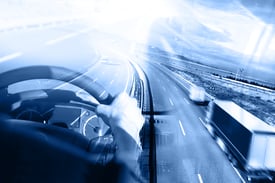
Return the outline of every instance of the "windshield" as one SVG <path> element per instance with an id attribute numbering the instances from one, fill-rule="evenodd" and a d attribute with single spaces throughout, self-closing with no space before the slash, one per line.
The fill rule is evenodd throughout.
<path id="1" fill-rule="evenodd" d="M 79 0 L 48 0 L 44 1 L 28 0 L 9 0 L 0 2 L 0 73 L 30 66 L 46 66 L 66 68 L 89 77 L 91 83 L 99 83 L 104 89 L 102 96 L 108 92 L 113 97 L 124 91 L 135 99 L 146 121 L 141 136 L 142 151 L 139 162 L 142 176 L 148 182 L 198 182 L 203 183 L 248 181 L 251 177 L 262 180 L 274 176 L 275 162 L 271 155 L 274 151 L 275 126 L 275 0 L 222 0 L 218 1 L 210 0 Z M 10 95 L 30 90 L 65 89 L 78 94 L 82 99 L 98 103 L 97 98 L 89 95 L 85 88 L 51 78 L 33 79 L 12 83 L 8 88 Z M 251 130 L 245 129 L 246 118 L 266 126 Z M 224 103 L 219 100 L 235 103 L 240 108 L 230 107 L 230 110 L 225 110 Z M 240 118 L 234 118 L 233 114 L 242 113 Z M 220 124 L 221 120 L 228 125 Z M 239 143 L 238 139 L 245 139 Z M 269 175 L 264 177 L 263 172 Z M 261 131 L 260 135 L 255 132 Z"/>

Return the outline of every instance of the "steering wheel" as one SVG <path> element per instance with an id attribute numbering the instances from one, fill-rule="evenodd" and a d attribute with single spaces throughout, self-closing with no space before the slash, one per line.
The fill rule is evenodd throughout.
<path id="1" fill-rule="evenodd" d="M 71 119 L 67 117 L 78 111 L 81 111 L 73 115 L 81 115 L 76 118 L 78 120 L 83 116 L 83 111 L 87 112 L 94 112 L 97 104 L 82 99 L 76 96 L 74 92 L 54 89 L 42 90 L 35 90 L 12 94 L 8 92 L 8 87 L 13 84 L 24 81 L 38 79 L 46 79 L 62 81 L 62 82 L 69 83 L 82 89 L 92 96 L 101 104 L 109 104 L 112 102 L 113 98 L 101 85 L 85 75 L 62 67 L 50 66 L 32 66 L 13 70 L 0 74 L 0 130 L 0 134 L 4 134 L 8 135 L 12 143 L 13 139 L 17 143 L 18 139 L 13 138 L 17 136 L 25 138 L 28 137 L 27 145 L 38 146 L 41 141 L 46 144 L 47 149 L 40 147 L 44 151 L 55 150 L 55 143 L 61 141 L 66 144 L 70 144 L 72 149 L 77 149 L 81 151 L 89 152 L 91 154 L 97 154 L 98 158 L 96 161 L 101 161 L 101 163 L 106 163 L 107 159 L 105 155 L 103 157 L 99 154 L 105 151 L 112 154 L 113 154 L 115 149 L 112 139 L 110 129 L 101 136 L 91 139 L 83 136 L 84 130 L 68 130 L 68 123 L 62 120 Z M 22 113 L 22 108 L 29 107 L 32 111 L 34 107 L 37 110 L 45 110 L 45 102 L 47 107 L 51 108 L 50 115 L 42 117 L 41 123 L 33 122 L 31 118 L 26 119 Z M 2 145 L 4 144 L 9 146 L 12 144 L 1 141 Z M 96 131 L 100 131 L 99 127 L 92 129 Z M 63 111 L 62 115 L 58 115 L 59 111 Z M 86 124 L 86 127 L 88 122 L 84 122 L 81 127 Z M 83 133 L 76 133 L 75 131 L 83 132 Z M 70 103 L 70 101 L 75 101 L 75 103 Z M 74 122 L 72 125 L 78 126 Z M 60 126 L 67 127 L 62 129 Z M 44 106 L 39 106 L 40 104 L 44 104 Z M 106 120 L 102 122 L 108 123 Z M 54 147 L 50 147 L 52 143 Z M 63 153 L 66 154 L 65 150 Z M 50 102 L 50 107 L 48 106 Z"/>
<path id="2" fill-rule="evenodd" d="M 26 67 L 13 70 L 0 74 L 0 89 L 6 88 L 10 85 L 21 81 L 36 79 L 50 79 L 57 80 L 70 83 L 81 88 L 86 91 L 91 95 L 95 97 L 101 104 L 110 104 L 112 101 L 112 96 L 98 83 L 92 80 L 89 77 L 82 74 L 62 67 L 50 66 L 29 66 L 31 67 Z"/>

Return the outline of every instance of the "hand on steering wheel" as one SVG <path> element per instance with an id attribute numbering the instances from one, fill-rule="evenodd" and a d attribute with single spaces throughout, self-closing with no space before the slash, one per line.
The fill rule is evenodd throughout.
<path id="1" fill-rule="evenodd" d="M 117 129 L 121 129 L 131 136 L 139 146 L 140 142 L 139 133 L 144 123 L 144 119 L 141 113 L 141 110 L 137 107 L 137 103 L 136 99 L 130 97 L 125 93 L 120 93 L 114 100 L 111 105 L 104 105 L 102 104 L 97 107 L 96 112 L 104 119 L 108 119 L 108 124 L 111 128 L 114 135 L 114 137 L 117 142 L 119 147 L 124 149 L 128 149 L 124 143 L 126 139 L 122 139 L 122 136 L 119 134 Z"/>
<path id="2" fill-rule="evenodd" d="M 17 69 L 0 74 L 0 87 L 2 98 L 9 97 L 8 91 L 6 94 L 2 91 L 7 89 L 8 86 L 15 83 L 27 80 L 38 79 L 50 79 L 57 80 L 70 83 L 84 90 L 89 94 L 93 96 L 100 103 L 96 109 L 97 114 L 101 116 L 105 123 L 109 125 L 110 127 L 118 148 L 118 155 L 127 154 L 131 154 L 134 158 L 138 157 L 135 152 L 140 146 L 139 133 L 144 123 L 144 118 L 142 117 L 140 109 L 137 107 L 137 103 L 135 99 L 129 97 L 127 94 L 123 93 L 119 95 L 114 99 L 101 85 L 95 82 L 88 77 L 80 73 L 75 72 L 64 68 L 59 67 L 47 66 L 34 66 Z M 53 128 L 48 129 L 48 125 L 41 126 L 46 129 L 45 132 L 50 129 L 53 130 Z M 99 139 L 97 146 L 103 138 Z M 65 141 L 71 138 L 63 138 Z M 104 141 L 104 146 L 106 146 L 106 141 Z M 50 132 L 51 135 L 55 133 Z"/>

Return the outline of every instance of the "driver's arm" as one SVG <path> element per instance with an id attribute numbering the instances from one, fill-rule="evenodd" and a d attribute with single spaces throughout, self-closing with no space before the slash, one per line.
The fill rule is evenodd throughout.
<path id="1" fill-rule="evenodd" d="M 129 97 L 127 93 L 122 93 L 115 98 L 111 105 L 99 105 L 96 111 L 100 117 L 108 119 L 104 121 L 109 121 L 109 125 L 113 133 L 114 139 L 116 143 L 118 148 L 116 152 L 116 159 L 123 162 L 127 165 L 131 167 L 133 165 L 129 162 L 137 161 L 141 150 L 140 142 L 139 133 L 144 123 L 144 119 L 141 113 L 141 111 L 137 106 L 137 101 L 133 98 Z"/>
<path id="2" fill-rule="evenodd" d="M 0 116 L 0 143 L 1 147 L 0 156 L 0 182 L 22 182 L 26 183 L 41 182 L 77 182 L 81 183 L 92 182 L 111 182 L 128 183 L 132 180 L 138 180 L 134 174 L 138 171 L 138 158 L 141 149 L 139 145 L 139 132 L 143 125 L 144 120 L 135 100 L 131 98 L 126 94 L 120 94 L 110 106 L 102 105 L 97 106 L 97 113 L 104 118 L 108 118 L 110 126 L 113 132 L 113 135 L 118 147 L 114 160 L 106 165 L 97 164 L 94 158 L 86 155 L 90 155 L 80 147 L 65 140 L 67 136 L 75 135 L 71 139 L 77 140 L 77 135 L 72 131 L 63 131 L 63 128 L 54 128 L 50 126 L 38 123 L 34 123 L 21 120 L 6 120 L 6 117 Z M 52 134 L 64 132 L 64 138 L 57 138 Z"/>

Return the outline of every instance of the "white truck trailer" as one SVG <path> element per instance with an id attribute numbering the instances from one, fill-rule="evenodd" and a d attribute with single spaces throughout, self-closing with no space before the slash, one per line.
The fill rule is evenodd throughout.
<path id="1" fill-rule="evenodd" d="M 247 175 L 248 180 L 257 179 L 261 179 L 266 176 L 270 180 L 274 181 L 273 176 L 275 169 L 275 127 L 269 125 L 231 101 L 215 100 L 209 103 L 209 107 L 206 118 L 207 123 L 212 126 L 216 135 L 222 139 L 227 148 L 233 156 L 238 162 L 241 167 Z"/>

